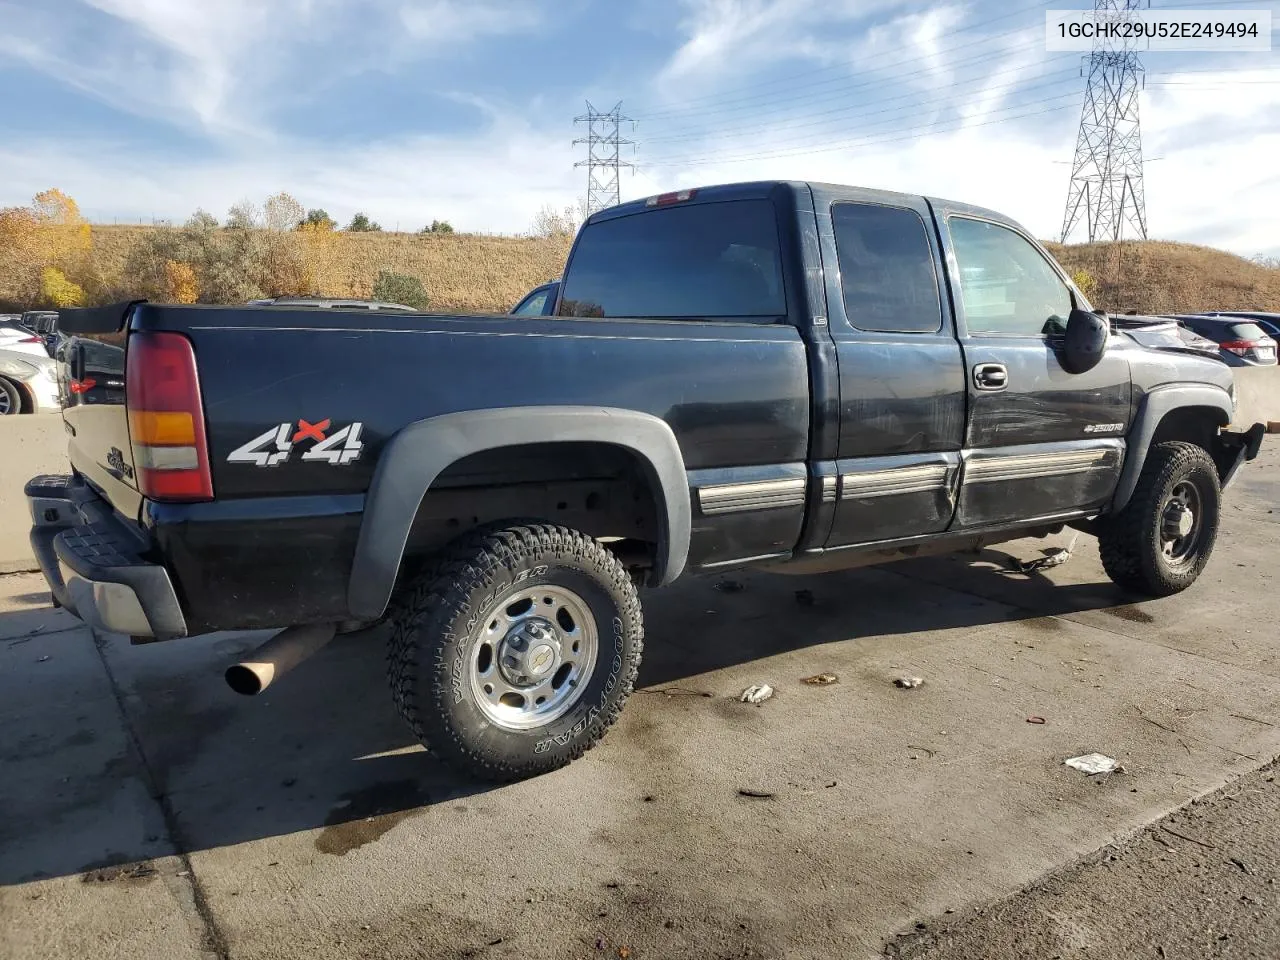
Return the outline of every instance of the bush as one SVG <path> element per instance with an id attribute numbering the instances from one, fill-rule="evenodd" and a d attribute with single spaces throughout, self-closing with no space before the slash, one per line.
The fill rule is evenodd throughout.
<path id="1" fill-rule="evenodd" d="M 418 234 L 450 234 L 454 233 L 454 229 L 448 221 L 433 220 L 431 224 L 422 228 Z"/>
<path id="2" fill-rule="evenodd" d="M 379 223 L 370 220 L 368 216 L 362 212 L 357 212 L 352 218 L 346 229 L 351 232 L 380 232 L 382 229 Z"/>
<path id="3" fill-rule="evenodd" d="M 1097 279 L 1086 269 L 1079 269 L 1073 273 L 1071 277 L 1072 281 L 1083 295 L 1092 302 L 1097 295 L 1099 287 Z"/>
<path id="4" fill-rule="evenodd" d="M 44 301 L 58 308 L 78 307 L 84 304 L 84 291 L 79 285 L 69 280 L 62 271 L 54 267 L 43 267 L 41 274 L 41 296 Z"/>
<path id="5" fill-rule="evenodd" d="M 426 310 L 428 306 L 428 297 L 422 282 L 418 277 L 385 270 L 380 270 L 372 289 L 373 299 L 407 305 L 419 310 Z"/>

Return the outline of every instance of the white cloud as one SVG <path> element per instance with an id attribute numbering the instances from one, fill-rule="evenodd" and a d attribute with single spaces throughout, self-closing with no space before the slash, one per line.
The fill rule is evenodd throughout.
<path id="1" fill-rule="evenodd" d="M 295 99 L 300 90 L 367 70 L 386 70 L 416 59 L 454 53 L 482 37 L 531 29 L 538 21 L 538 11 L 527 2 L 487 0 L 198 0 L 82 0 L 95 14 L 68 0 L 51 0 L 15 8 L 0 24 L 0 47 L 33 67 L 120 110 L 170 123 L 186 130 L 225 139 L 273 136 L 272 108 Z"/>
<path id="2" fill-rule="evenodd" d="M 515 233 L 527 231 L 537 210 L 546 202 L 562 206 L 581 191 L 580 171 L 574 171 L 572 149 L 564 138 L 528 127 L 520 118 L 505 117 L 482 132 L 464 137 L 416 136 L 371 143 L 358 150 L 336 150 L 324 142 L 289 141 L 270 145 L 251 145 L 232 158 L 177 158 L 116 142 L 81 142 L 72 151 L 61 141 L 0 142 L 0 180 L 15 203 L 55 184 L 76 199 L 88 218 L 102 222 L 167 219 L 180 224 L 199 206 L 222 218 L 230 205 L 246 197 L 259 201 L 283 189 L 308 207 L 322 207 L 342 223 L 360 209 L 389 229 L 415 230 L 436 218 L 450 220 L 458 230 Z"/>
<path id="3" fill-rule="evenodd" d="M 657 85 L 672 95 L 688 94 L 689 83 L 709 85 L 735 73 L 749 76 L 774 62 L 797 57 L 836 62 L 847 60 L 852 52 L 850 42 L 831 36 L 831 31 L 903 4 L 904 0 L 840 0 L 821 4 L 808 0 L 683 0 L 689 12 L 679 26 L 687 38 L 675 52 L 657 78 Z"/>
<path id="4" fill-rule="evenodd" d="M 400 11 L 401 21 L 414 39 L 437 44 L 466 42 L 485 36 L 510 34 L 527 31 L 541 21 L 541 12 L 529 4 L 515 4 L 472 1 L 460 3 L 453 0 L 426 0 L 426 2 L 408 3 Z"/>

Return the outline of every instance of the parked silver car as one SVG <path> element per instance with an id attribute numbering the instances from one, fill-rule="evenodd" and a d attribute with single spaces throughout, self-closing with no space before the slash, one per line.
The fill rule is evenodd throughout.
<path id="1" fill-rule="evenodd" d="M 55 361 L 46 355 L 41 355 L 0 347 L 0 416 L 16 415 L 23 413 L 57 413 L 61 408 L 59 401 Z"/>

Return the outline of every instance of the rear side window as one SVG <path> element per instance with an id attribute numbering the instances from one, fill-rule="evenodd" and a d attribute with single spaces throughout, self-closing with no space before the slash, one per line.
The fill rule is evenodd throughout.
<path id="1" fill-rule="evenodd" d="M 679 319 L 783 317 L 786 313 L 774 204 L 767 200 L 741 200 L 669 207 L 598 222 L 584 228 L 565 278 L 559 311 L 561 316 Z"/>
<path id="2" fill-rule="evenodd" d="M 846 202 L 832 205 L 832 220 L 837 250 L 845 312 L 852 326 L 865 331 L 920 333 L 936 332 L 941 326 L 941 307 L 934 261 L 923 219 L 910 209 L 870 204 Z"/>

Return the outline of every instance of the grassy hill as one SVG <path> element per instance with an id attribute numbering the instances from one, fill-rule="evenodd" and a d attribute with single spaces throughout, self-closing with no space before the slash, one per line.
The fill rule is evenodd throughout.
<path id="1" fill-rule="evenodd" d="M 327 296 L 368 298 L 380 269 L 413 276 L 423 281 L 432 310 L 467 312 L 505 312 L 533 287 L 560 275 L 571 241 L 567 238 L 541 239 L 460 234 L 420 234 L 339 231 L 323 235 L 311 252 L 317 260 L 318 293 Z M 128 290 L 128 278 L 122 275 L 129 250 L 151 227 L 96 225 L 92 228 L 94 262 L 114 289 Z"/>
<path id="2" fill-rule="evenodd" d="M 354 233 L 339 231 L 297 240 L 316 292 L 325 296 L 369 297 L 380 270 L 406 274 L 422 280 L 432 310 L 466 312 L 505 312 L 531 288 L 560 274 L 571 242 L 568 238 L 541 239 L 461 234 Z M 1132 310 L 1143 313 L 1191 312 L 1214 309 L 1259 309 L 1280 311 L 1280 271 L 1213 248 L 1161 241 L 1047 246 L 1067 270 L 1081 280 L 1095 305 L 1116 313 Z M 96 225 L 92 227 L 92 263 L 101 283 L 94 299 L 116 299 L 137 294 L 139 280 L 124 275 L 130 250 L 155 227 Z M 14 297 L 0 288 L 0 302 Z"/>
<path id="3" fill-rule="evenodd" d="M 1280 271 L 1217 249 L 1168 241 L 1146 241 L 1117 244 L 1104 243 L 1071 245 L 1047 244 L 1048 248 L 1071 275 L 1084 270 L 1098 284 L 1095 292 L 1086 291 L 1096 306 L 1119 314 L 1133 309 L 1140 313 L 1191 313 L 1207 310 L 1259 310 L 1280 312 Z"/>

